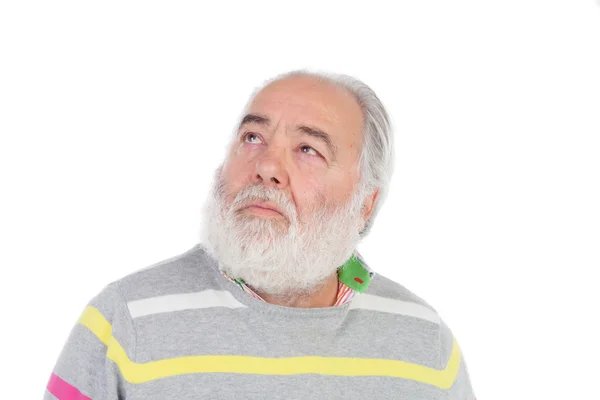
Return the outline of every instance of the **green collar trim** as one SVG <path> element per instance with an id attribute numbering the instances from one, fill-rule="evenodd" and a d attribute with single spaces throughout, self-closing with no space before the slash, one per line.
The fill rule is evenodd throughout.
<path id="1" fill-rule="evenodd" d="M 346 263 L 338 269 L 338 280 L 352 289 L 362 293 L 368 288 L 371 280 L 371 276 L 369 272 L 355 255 L 353 254 Z"/>

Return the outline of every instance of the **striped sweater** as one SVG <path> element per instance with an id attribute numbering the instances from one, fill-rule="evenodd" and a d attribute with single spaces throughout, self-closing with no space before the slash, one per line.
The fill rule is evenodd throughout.
<path id="1" fill-rule="evenodd" d="M 378 274 L 367 288 L 342 305 L 322 308 L 291 308 L 267 303 L 242 291 L 220 273 L 216 262 L 199 244 L 185 253 L 138 271 L 107 285 L 88 304 L 68 337 L 46 387 L 44 399 L 76 400 L 159 399 L 319 399 L 323 398 L 406 399 L 422 400 L 441 399 L 474 400 L 466 365 L 458 343 L 445 323 L 430 305 L 400 285 Z"/>

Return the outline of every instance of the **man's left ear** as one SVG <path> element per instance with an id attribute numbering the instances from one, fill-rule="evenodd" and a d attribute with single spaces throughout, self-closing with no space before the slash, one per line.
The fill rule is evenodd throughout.
<path id="1" fill-rule="evenodd" d="M 377 189 L 371 194 L 366 197 L 363 204 L 362 211 L 363 220 L 366 222 L 370 217 L 375 207 L 379 194 L 379 189 Z"/>

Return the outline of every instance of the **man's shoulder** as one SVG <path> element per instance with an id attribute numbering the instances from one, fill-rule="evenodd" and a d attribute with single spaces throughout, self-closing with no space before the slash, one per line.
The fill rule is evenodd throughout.
<path id="1" fill-rule="evenodd" d="M 401 284 L 378 273 L 377 272 L 372 280 L 366 293 L 376 296 L 407 302 L 414 303 L 430 309 L 435 312 L 437 311 L 425 300 Z"/>
<path id="2" fill-rule="evenodd" d="M 137 270 L 109 284 L 118 287 L 126 302 L 147 298 L 194 292 L 215 288 L 218 283 L 216 277 L 217 266 L 216 261 L 201 243 L 182 253 Z"/>
<path id="3" fill-rule="evenodd" d="M 377 273 L 365 294 L 358 297 L 356 302 L 352 307 L 365 309 L 373 311 L 378 311 L 386 315 L 393 315 L 418 321 L 425 322 L 429 327 L 433 327 L 434 343 L 439 354 L 440 368 L 445 368 L 451 355 L 456 355 L 460 353 L 457 343 L 449 326 L 436 309 L 425 300 L 399 283 Z M 422 324 L 420 329 L 426 329 Z"/>
<path id="4" fill-rule="evenodd" d="M 457 349 L 458 345 L 453 333 L 448 324 L 436 309 L 425 300 L 399 283 L 379 274 L 377 274 L 371 282 L 368 289 L 365 293 L 368 296 L 361 301 L 361 295 L 357 300 L 356 308 L 364 308 L 389 314 L 398 315 L 431 323 L 436 327 L 437 337 L 436 344 L 440 352 L 441 367 L 445 368 L 446 362 L 449 358 L 451 354 L 457 354 L 461 351 Z"/>

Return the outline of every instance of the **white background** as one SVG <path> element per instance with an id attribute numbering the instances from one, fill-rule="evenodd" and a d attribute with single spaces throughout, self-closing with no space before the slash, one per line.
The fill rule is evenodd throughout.
<path id="1" fill-rule="evenodd" d="M 482 0 L 329 2 L 253 2 L 117 2 L 5 1 L 0 7 L 0 37 L 1 297 L 2 389 L 1 398 L 40 399 L 59 352 L 83 307 L 104 285 L 135 270 L 186 251 L 198 241 L 200 211 L 216 166 L 248 95 L 267 78 L 290 69 L 308 67 L 351 74 L 371 85 L 387 106 L 395 123 L 397 163 L 390 194 L 371 234 L 359 248 L 373 269 L 399 282 L 433 305 L 452 329 L 463 350 L 478 399 L 598 399 L 599 350 L 600 182 L 600 8 L 594 0 Z"/>

